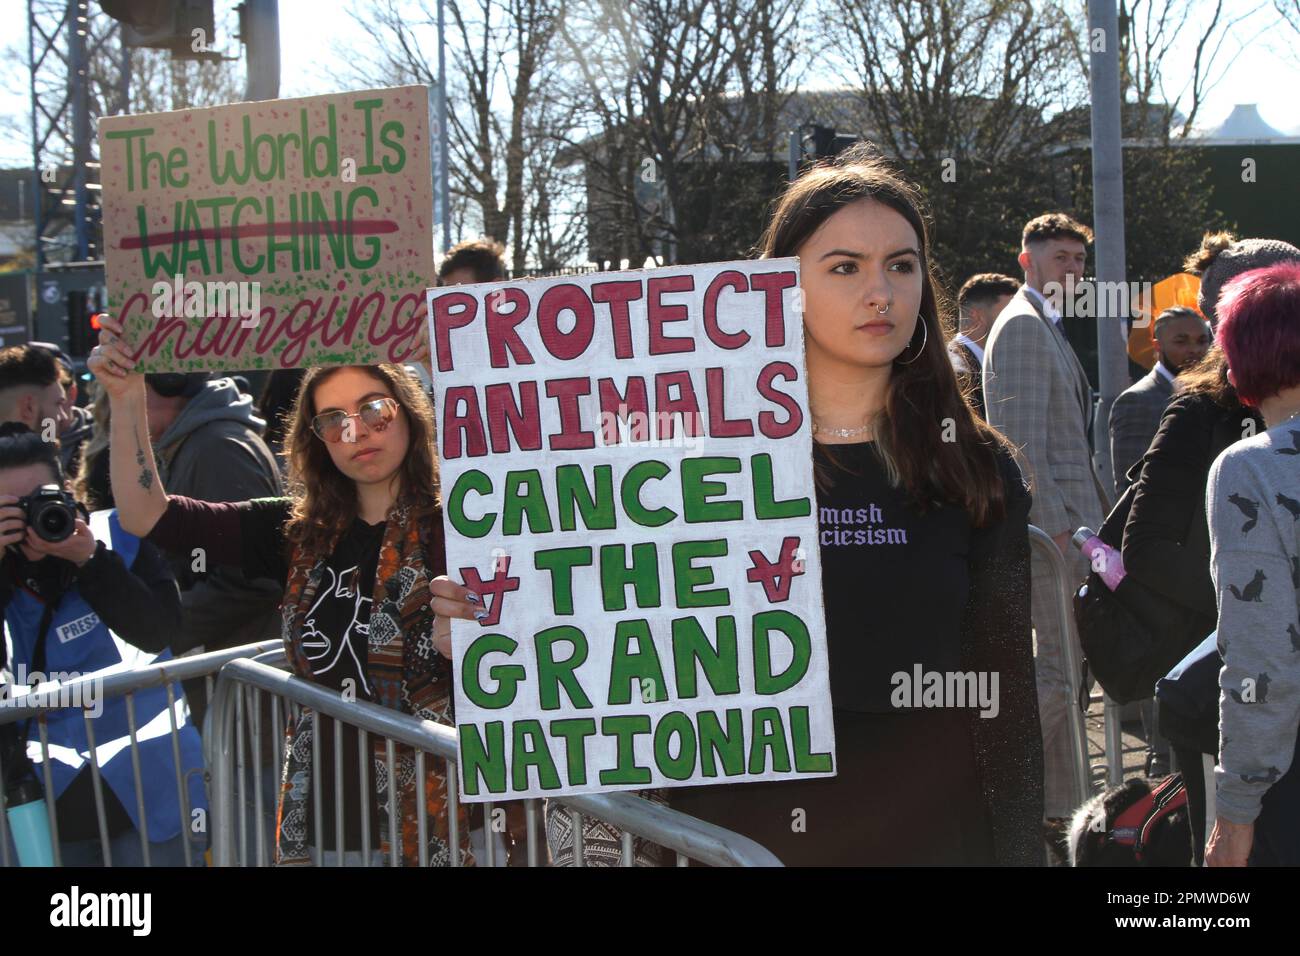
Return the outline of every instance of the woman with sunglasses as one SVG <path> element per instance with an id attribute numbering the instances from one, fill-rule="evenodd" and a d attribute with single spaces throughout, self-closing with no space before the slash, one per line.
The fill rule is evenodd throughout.
<path id="1" fill-rule="evenodd" d="M 441 723 L 453 723 L 449 617 L 483 615 L 479 597 L 446 578 L 431 405 L 408 373 L 394 365 L 325 367 L 308 370 L 299 389 L 286 433 L 290 496 L 235 503 L 210 503 L 167 494 L 158 480 L 148 436 L 143 379 L 121 339 L 122 328 L 114 318 L 103 317 L 101 341 L 87 362 L 111 400 L 110 471 L 122 526 L 169 550 L 190 554 L 201 548 L 207 562 L 241 567 L 248 575 L 283 579 L 282 628 L 288 658 L 296 675 L 338 690 L 350 699 L 365 700 Z M 426 763 L 428 783 L 415 780 L 413 752 L 398 746 L 396 771 L 398 820 L 390 821 L 385 740 L 370 739 L 372 787 L 361 785 L 358 733 L 346 726 L 342 733 L 342 808 L 336 808 L 332 783 L 322 786 L 320 819 L 315 819 L 311 761 L 314 748 L 322 758 L 320 781 L 335 779 L 333 720 L 320 720 L 321 739 L 313 749 L 311 713 L 305 712 L 288 737 L 276 836 L 276 862 L 307 865 L 318 853 L 321 864 L 380 862 L 363 860 L 362 798 L 367 797 L 366 818 L 385 858 L 396 838 L 404 865 L 418 865 L 418 798 L 426 795 L 428 858 L 435 865 L 450 863 L 447 781 L 431 760 Z M 470 864 L 469 821 L 462 805 L 459 817 L 459 859 Z M 342 847 L 336 838 L 336 811 L 344 822 Z"/>

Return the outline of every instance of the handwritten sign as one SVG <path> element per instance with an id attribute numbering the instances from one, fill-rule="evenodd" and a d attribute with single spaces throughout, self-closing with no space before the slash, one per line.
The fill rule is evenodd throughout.
<path id="1" fill-rule="evenodd" d="M 99 123 L 108 308 L 123 319 L 127 338 L 145 371 L 261 369 L 403 361 L 417 345 L 425 320 L 417 311 L 433 278 L 432 191 L 428 88 L 413 86 L 142 115 L 106 117 Z"/>
<path id="2" fill-rule="evenodd" d="M 797 258 L 431 289 L 428 308 L 438 424 L 448 568 L 483 599 L 482 621 L 452 621 L 461 794 L 468 801 L 834 775 L 834 750 L 815 510 Z"/>

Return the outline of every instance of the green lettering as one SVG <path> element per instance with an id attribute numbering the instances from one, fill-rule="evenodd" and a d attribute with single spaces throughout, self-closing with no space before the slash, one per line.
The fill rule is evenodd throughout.
<path id="1" fill-rule="evenodd" d="M 694 699 L 697 695 L 697 668 L 702 669 L 711 691 L 715 695 L 739 694 L 738 649 L 734 616 L 721 616 L 716 620 L 717 648 L 712 644 L 699 621 L 693 617 L 677 618 L 672 621 L 672 637 L 677 697 L 681 699 Z"/>
<path id="2" fill-rule="evenodd" d="M 582 631 L 572 625 L 562 625 L 546 629 L 536 634 L 535 641 L 539 703 L 544 710 L 560 709 L 559 688 L 563 687 L 573 707 L 580 709 L 590 709 L 592 705 L 573 672 L 586 661 L 588 654 L 588 643 Z M 556 661 L 553 654 L 554 644 L 567 641 L 573 649 L 570 655 L 562 661 Z"/>

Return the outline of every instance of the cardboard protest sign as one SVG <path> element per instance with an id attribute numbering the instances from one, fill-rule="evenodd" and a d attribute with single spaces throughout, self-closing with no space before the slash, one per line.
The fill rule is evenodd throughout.
<path id="1" fill-rule="evenodd" d="M 483 620 L 452 622 L 461 795 L 468 801 L 834 775 L 834 757 L 797 259 L 779 259 L 430 289 L 429 312 L 448 572 L 482 597 Z"/>
<path id="2" fill-rule="evenodd" d="M 128 338 L 145 372 L 286 368 L 323 364 L 365 364 L 404 360 L 416 346 L 425 321 L 418 311 L 434 275 L 432 252 L 432 189 L 428 88 L 413 86 L 141 115 L 106 117 L 99 124 L 108 309 L 123 320 Z"/>

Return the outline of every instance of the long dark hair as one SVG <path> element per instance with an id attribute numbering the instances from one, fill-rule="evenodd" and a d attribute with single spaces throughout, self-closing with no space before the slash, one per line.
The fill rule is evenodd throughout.
<path id="1" fill-rule="evenodd" d="M 904 488 L 920 511 L 940 502 L 961 505 L 978 528 L 997 520 L 1005 513 L 1005 497 L 995 452 L 1006 445 L 1004 438 L 976 415 L 961 390 L 944 345 L 952 333 L 952 317 L 942 301 L 929 256 L 929 232 L 924 203 L 918 189 L 863 143 L 835 158 L 813 166 L 789 186 L 779 199 L 758 249 L 764 259 L 792 256 L 832 214 L 855 202 L 871 198 L 896 211 L 912 226 L 920 242 L 922 293 L 918 319 L 925 326 L 926 344 L 909 364 L 894 363 L 882 418 L 878 419 L 874 447 L 893 480 Z M 949 421 L 956 440 L 943 441 Z"/>
<path id="2" fill-rule="evenodd" d="M 356 484 L 336 468 L 323 442 L 312 431 L 315 389 L 345 366 L 312 368 L 303 376 L 289 420 L 286 444 L 289 466 L 289 488 L 293 504 L 286 532 L 289 539 L 313 551 L 330 547 L 357 516 Z M 387 385 L 394 399 L 405 413 L 411 442 L 399 470 L 398 502 L 413 507 L 416 519 L 434 515 L 439 508 L 437 460 L 434 448 L 434 420 L 432 406 L 414 378 L 401 366 L 389 364 L 366 366 L 350 366 Z"/>

